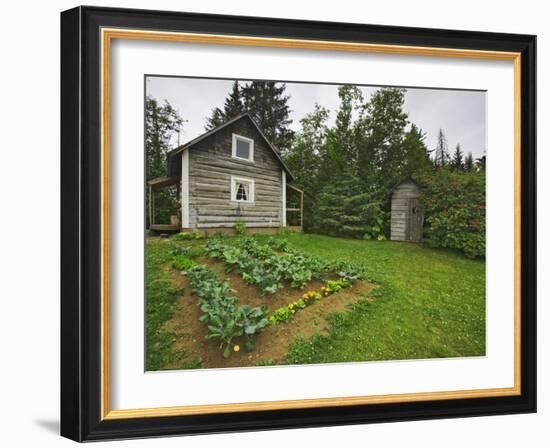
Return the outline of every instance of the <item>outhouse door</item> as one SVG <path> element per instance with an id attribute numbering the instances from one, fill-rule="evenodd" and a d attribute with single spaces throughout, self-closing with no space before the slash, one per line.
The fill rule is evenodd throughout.
<path id="1" fill-rule="evenodd" d="M 421 241 L 422 237 L 422 233 L 424 217 L 423 211 L 419 203 L 418 198 L 409 198 L 409 226 L 408 224 L 409 231 L 409 240 L 413 242 L 417 242 Z"/>

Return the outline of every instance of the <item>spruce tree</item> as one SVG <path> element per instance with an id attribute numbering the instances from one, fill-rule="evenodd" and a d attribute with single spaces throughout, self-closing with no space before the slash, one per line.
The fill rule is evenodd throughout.
<path id="1" fill-rule="evenodd" d="M 475 163 L 476 169 L 480 172 L 485 172 L 486 164 L 486 156 L 484 153 L 484 155 L 476 159 Z"/>
<path id="2" fill-rule="evenodd" d="M 457 144 L 457 145 L 450 164 L 451 170 L 456 171 L 464 171 L 463 153 L 460 148 L 460 144 Z"/>
<path id="3" fill-rule="evenodd" d="M 430 159 L 428 150 L 424 142 L 425 138 L 425 134 L 413 123 L 410 130 L 406 133 L 402 144 L 402 148 L 404 159 L 403 169 L 401 175 L 402 178 L 424 171 L 432 167 L 432 163 Z"/>
<path id="4" fill-rule="evenodd" d="M 381 214 L 379 203 L 373 200 L 371 194 L 363 192 L 357 178 L 348 172 L 343 172 L 323 187 L 321 191 L 315 216 L 317 230 L 330 235 L 360 238 L 371 231 L 372 225 Z"/>
<path id="5" fill-rule="evenodd" d="M 235 80 L 232 86 L 231 92 L 225 101 L 224 105 L 223 114 L 225 119 L 229 120 L 243 113 L 244 111 L 243 103 L 240 89 L 239 84 L 237 80 Z"/>
<path id="6" fill-rule="evenodd" d="M 206 122 L 205 130 L 210 130 L 221 125 L 222 124 L 243 113 L 244 110 L 239 83 L 236 79 L 232 85 L 232 89 L 224 102 L 223 110 L 216 106 L 212 111 Z"/>
<path id="7" fill-rule="evenodd" d="M 474 170 L 474 160 L 471 152 L 469 152 L 465 158 L 464 163 L 464 169 L 466 172 L 470 172 Z"/>
<path id="8" fill-rule="evenodd" d="M 206 118 L 205 130 L 207 131 L 215 128 L 219 126 L 225 122 L 224 114 L 222 110 L 218 107 L 216 107 L 212 109 L 211 116 Z"/>
<path id="9" fill-rule="evenodd" d="M 241 92 L 244 110 L 250 114 L 267 138 L 275 147 L 279 152 L 284 153 L 289 150 L 293 137 L 293 133 L 289 126 L 292 121 L 290 118 L 290 108 L 288 104 L 289 96 L 285 94 L 286 86 L 284 83 L 279 83 L 271 81 L 253 81 L 242 87 Z"/>

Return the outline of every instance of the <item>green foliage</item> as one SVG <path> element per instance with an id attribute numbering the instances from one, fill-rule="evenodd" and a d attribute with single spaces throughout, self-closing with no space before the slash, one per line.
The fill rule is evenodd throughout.
<path id="1" fill-rule="evenodd" d="M 173 335 L 164 328 L 164 323 L 172 317 L 176 309 L 177 298 L 183 294 L 183 289 L 172 288 L 170 275 L 162 266 L 171 259 L 170 246 L 166 244 L 148 244 L 146 262 L 146 296 L 145 309 L 146 317 L 145 321 L 146 341 L 146 370 L 157 370 L 164 369 L 168 365 L 181 358 L 183 354 L 171 350 Z"/>
<path id="2" fill-rule="evenodd" d="M 245 112 L 241 92 L 238 81 L 234 81 L 231 92 L 225 100 L 223 110 L 218 107 L 213 109 L 211 115 L 207 120 L 205 130 L 209 130 L 215 128 L 229 120 Z"/>
<path id="3" fill-rule="evenodd" d="M 336 280 L 330 280 L 326 281 L 324 286 L 322 288 L 322 292 L 324 296 L 327 296 L 338 292 L 345 288 L 352 286 L 352 281 L 344 278 Z"/>
<path id="4" fill-rule="evenodd" d="M 390 189 L 398 182 L 409 173 L 412 168 L 405 164 L 414 156 L 425 159 L 425 152 L 407 154 L 408 147 L 414 142 L 407 141 L 405 146 L 405 129 L 408 122 L 407 115 L 403 109 L 405 98 L 405 89 L 397 88 L 381 88 L 374 93 L 368 102 L 359 106 L 360 115 L 354 127 L 355 143 L 357 150 L 357 174 L 365 191 L 373 191 L 379 200 L 386 201 Z M 409 140 L 420 138 L 422 132 L 418 131 L 418 135 L 413 132 L 409 136 Z"/>
<path id="5" fill-rule="evenodd" d="M 191 232 L 184 231 L 178 233 L 173 236 L 172 237 L 173 240 L 178 241 L 185 241 L 193 239 L 193 234 L 192 236 Z"/>
<path id="6" fill-rule="evenodd" d="M 337 236 L 347 236 L 357 238 L 361 238 L 364 234 L 376 231 L 380 232 L 380 218 L 382 214 L 380 202 L 373 200 L 372 194 L 363 192 L 357 179 L 350 175 L 344 175 L 325 186 L 320 192 L 316 217 L 317 221 L 316 227 L 319 232 Z"/>
<path id="7" fill-rule="evenodd" d="M 450 165 L 451 170 L 456 171 L 464 171 L 464 164 L 463 157 L 464 155 L 460 147 L 460 144 L 457 144 L 456 148 L 451 160 Z"/>
<path id="8" fill-rule="evenodd" d="M 473 156 L 471 152 L 469 152 L 465 158 L 464 163 L 464 170 L 467 172 L 471 172 L 475 169 Z"/>
<path id="9" fill-rule="evenodd" d="M 362 273 L 361 268 L 350 263 L 344 262 L 333 264 L 292 249 L 285 239 L 283 244 L 272 238 L 268 239 L 266 244 L 262 244 L 255 237 L 245 237 L 232 240 L 213 239 L 208 242 L 206 250 L 209 256 L 224 261 L 227 273 L 237 269 L 245 282 L 258 287 L 261 295 L 274 293 L 283 286 L 283 281 L 289 282 L 292 288 L 304 288 L 311 279 L 323 280 L 329 272 L 337 272 L 338 276 L 351 282 L 361 277 Z M 276 252 L 274 246 L 280 250 L 284 247 L 285 251 L 281 254 Z"/>
<path id="10" fill-rule="evenodd" d="M 322 185 L 326 182 L 325 175 L 321 173 L 322 164 L 326 157 L 327 123 L 330 114 L 328 110 L 315 103 L 313 111 L 306 115 L 300 120 L 301 126 L 301 132 L 295 134 L 291 149 L 285 156 L 285 163 L 294 176 L 293 184 L 308 193 L 303 204 L 303 225 L 304 231 L 314 231 L 314 218 L 316 210 L 316 193 Z M 299 203 L 289 204 L 294 199 L 292 195 L 287 195 L 288 207 L 299 207 Z M 288 219 L 293 217 L 290 213 Z"/>
<path id="11" fill-rule="evenodd" d="M 330 268 L 328 264 L 319 259 L 299 253 L 287 247 L 287 251 L 280 255 L 268 244 L 260 244 L 254 237 L 245 237 L 230 241 L 218 239 L 209 241 L 206 247 L 208 255 L 224 261 L 226 269 L 229 272 L 235 269 L 239 272 L 246 283 L 256 285 L 259 289 L 261 294 L 273 294 L 283 286 L 282 280 L 288 281 L 293 288 L 301 288 L 314 278 L 322 279 Z M 271 240 L 272 244 L 276 240 Z"/>
<path id="12" fill-rule="evenodd" d="M 424 142 L 425 136 L 413 123 L 407 131 L 408 117 L 404 110 L 405 90 L 396 88 L 380 88 L 366 102 L 357 86 L 344 85 L 339 88 L 340 105 L 337 111 L 335 124 L 331 127 L 327 126 L 329 111 L 318 105 L 301 120 L 302 130 L 296 134 L 291 150 L 285 156 L 285 161 L 294 175 L 294 183 L 305 190 L 306 196 L 304 203 L 304 231 L 377 240 L 389 235 L 389 194 L 392 187 L 408 175 L 430 169 L 432 165 L 427 148 Z"/>
<path id="13" fill-rule="evenodd" d="M 234 229 L 236 234 L 239 235 L 244 235 L 246 228 L 246 224 L 244 220 L 242 219 L 237 219 L 234 225 Z"/>
<path id="14" fill-rule="evenodd" d="M 147 96 L 145 107 L 145 142 L 146 164 L 146 180 L 150 180 L 158 177 L 166 176 L 167 168 L 167 153 L 170 148 L 171 141 L 176 132 L 180 132 L 184 121 L 166 99 L 161 105 L 154 97 Z M 177 212 L 176 200 L 176 188 L 167 188 L 155 193 L 155 210 L 156 214 L 155 218 L 156 222 L 169 222 L 169 217 Z M 145 190 L 146 204 L 147 210 L 149 198 Z"/>
<path id="15" fill-rule="evenodd" d="M 187 256 L 185 255 L 175 255 L 172 259 L 172 267 L 178 270 L 182 271 L 186 271 L 195 266 L 196 262 Z"/>
<path id="16" fill-rule="evenodd" d="M 290 247 L 288 241 L 285 239 L 277 238 L 273 237 L 269 237 L 267 241 L 267 245 L 276 250 L 286 252 L 284 251 L 289 251 Z"/>
<path id="17" fill-rule="evenodd" d="M 180 232 L 171 237 L 175 241 L 183 241 L 194 240 L 198 240 L 202 238 L 201 232 L 197 229 L 194 229 L 190 232 L 186 231 Z"/>
<path id="18" fill-rule="evenodd" d="M 190 278 L 193 292 L 199 299 L 199 303 L 203 314 L 199 320 L 208 326 L 209 332 L 206 339 L 219 340 L 224 350 L 224 357 L 229 357 L 231 353 L 231 345 L 234 338 L 245 336 L 247 349 L 251 351 L 254 346 L 253 336 L 263 330 L 269 323 L 266 317 L 267 307 L 252 307 L 245 305 L 237 306 L 238 298 L 234 295 L 226 282 L 219 282 L 214 272 L 202 265 L 195 265 L 185 272 Z"/>
<path id="19" fill-rule="evenodd" d="M 269 359 L 259 361 L 256 365 L 259 366 L 271 366 L 275 365 L 275 363 L 273 359 L 269 358 Z"/>
<path id="20" fill-rule="evenodd" d="M 292 121 L 290 117 L 290 108 L 288 103 L 289 97 L 286 93 L 286 84 L 272 81 L 252 81 L 242 87 L 241 92 L 244 108 L 252 117 L 258 125 L 266 137 L 275 147 L 279 152 L 284 154 L 289 149 L 293 136 L 293 132 L 289 127 Z"/>
<path id="21" fill-rule="evenodd" d="M 202 246 L 195 246 L 189 247 L 188 251 L 187 252 L 187 256 L 190 258 L 195 259 L 205 254 L 205 250 L 204 246 L 200 245 Z"/>
<path id="22" fill-rule="evenodd" d="M 435 149 L 434 162 L 434 167 L 441 168 L 445 167 L 448 163 L 450 158 L 448 150 L 448 145 L 447 140 L 444 134 L 442 129 L 439 129 L 437 140 L 437 144 Z"/>
<path id="23" fill-rule="evenodd" d="M 292 319 L 293 315 L 293 313 L 291 309 L 290 309 L 286 306 L 277 309 L 272 313 L 268 320 L 271 325 L 274 325 L 280 322 L 287 323 Z"/>
<path id="24" fill-rule="evenodd" d="M 286 323 L 290 322 L 294 316 L 296 312 L 314 304 L 322 298 L 322 294 L 318 292 L 314 291 L 307 291 L 301 298 L 275 310 L 269 318 L 269 322 L 272 326 L 281 322 Z"/>
<path id="25" fill-rule="evenodd" d="M 285 93 L 286 87 L 284 83 L 269 81 L 254 81 L 244 84 L 235 81 L 229 94 L 224 103 L 223 109 L 217 107 L 213 109 L 211 115 L 207 120 L 205 128 L 209 130 L 216 127 L 245 112 L 250 114 L 270 142 L 282 153 L 288 150 L 292 139 L 293 133 L 289 126 L 292 121 L 289 117 L 291 112 L 288 103 L 289 98 Z"/>
<path id="26" fill-rule="evenodd" d="M 485 257 L 485 175 L 481 173 L 469 173 L 453 172 L 443 169 L 425 175 L 419 178 L 423 188 L 422 202 L 425 209 L 426 220 L 425 239 L 427 244 L 433 247 L 440 247 L 461 250 L 467 257 Z"/>

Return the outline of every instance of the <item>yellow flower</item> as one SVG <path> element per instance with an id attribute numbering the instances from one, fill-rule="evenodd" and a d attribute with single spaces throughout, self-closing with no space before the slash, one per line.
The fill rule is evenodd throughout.
<path id="1" fill-rule="evenodd" d="M 234 345 L 233 349 L 235 352 L 239 352 L 240 350 L 240 346 L 238 345 Z"/>

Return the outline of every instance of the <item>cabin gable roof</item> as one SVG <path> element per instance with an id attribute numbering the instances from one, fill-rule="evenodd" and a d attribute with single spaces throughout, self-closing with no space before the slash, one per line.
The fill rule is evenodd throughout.
<path id="1" fill-rule="evenodd" d="M 250 121 L 258 132 L 261 137 L 265 142 L 275 157 L 275 158 L 290 178 L 289 180 L 293 180 L 293 175 L 283 161 L 277 150 L 267 138 L 253 118 L 251 117 L 249 113 L 244 113 L 200 135 L 194 139 L 168 152 L 167 156 L 169 159 L 174 157 L 189 149 L 211 136 L 233 124 L 240 120 L 246 119 Z"/>

